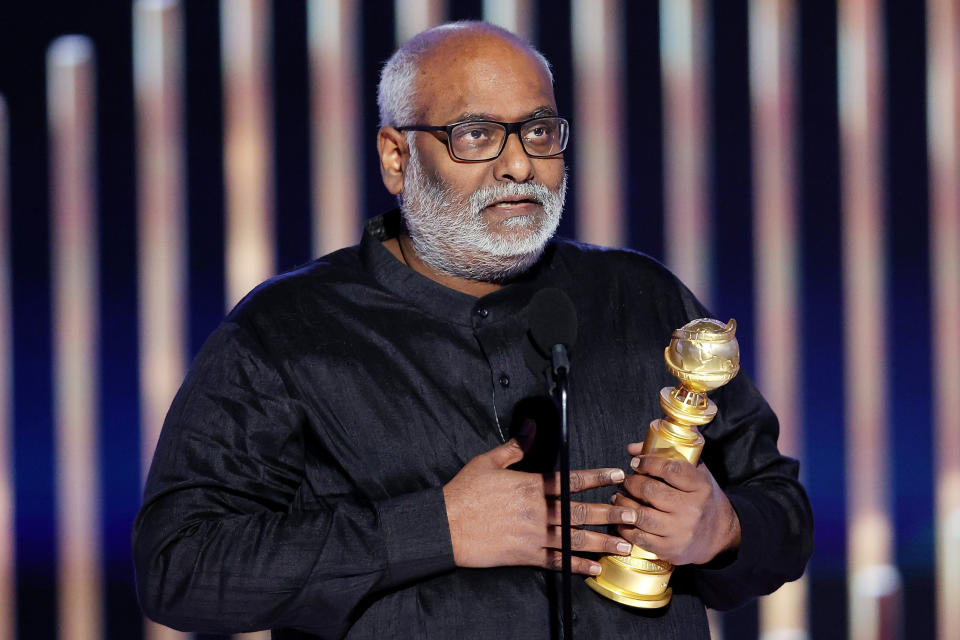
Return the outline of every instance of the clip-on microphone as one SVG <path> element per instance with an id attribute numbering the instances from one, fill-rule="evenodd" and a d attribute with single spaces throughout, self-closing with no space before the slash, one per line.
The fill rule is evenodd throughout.
<path id="1" fill-rule="evenodd" d="M 539 291 L 533 296 L 526 309 L 529 325 L 528 340 L 525 344 L 525 358 L 529 368 L 536 374 L 545 376 L 549 395 L 559 407 L 561 422 L 560 457 L 562 576 L 563 604 L 563 639 L 572 640 L 571 547 L 569 437 L 567 398 L 568 394 L 568 375 L 570 368 L 570 354 L 577 335 L 577 316 L 575 307 L 567 294 L 557 288 L 547 288 Z"/>

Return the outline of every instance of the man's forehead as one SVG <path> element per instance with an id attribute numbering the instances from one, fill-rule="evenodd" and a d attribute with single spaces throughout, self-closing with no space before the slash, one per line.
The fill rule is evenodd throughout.
<path id="1" fill-rule="evenodd" d="M 542 63 L 524 46 L 497 36 L 479 33 L 479 37 L 449 38 L 433 47 L 421 60 L 417 82 L 418 111 L 443 117 L 450 121 L 483 115 L 490 119 L 521 119 L 538 115 L 546 115 L 545 111 L 555 112 L 555 101 L 549 76 Z"/>
<path id="2" fill-rule="evenodd" d="M 558 115 L 556 109 L 550 104 L 543 104 L 529 111 L 510 116 L 511 120 L 526 120 L 536 118 Z M 453 117 L 453 121 L 494 120 L 499 120 L 505 116 L 495 112 L 473 111 L 461 111 Z"/>
<path id="3" fill-rule="evenodd" d="M 482 23 L 465 27 L 445 30 L 430 30 L 414 39 L 423 39 L 415 45 L 422 62 L 431 57 L 436 57 L 442 60 L 462 54 L 476 56 L 485 54 L 494 55 L 503 55 L 508 52 L 520 53 L 533 57 L 533 49 L 513 34 Z"/>

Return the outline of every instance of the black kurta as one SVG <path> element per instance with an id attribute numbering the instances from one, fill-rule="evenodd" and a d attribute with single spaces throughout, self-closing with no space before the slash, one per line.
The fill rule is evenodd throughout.
<path id="1" fill-rule="evenodd" d="M 538 417 L 537 452 L 549 454 L 553 426 L 544 408 L 544 381 L 525 366 L 522 346 L 528 328 L 524 308 L 535 290 L 550 286 L 565 290 L 578 310 L 578 338 L 572 354 L 571 381 L 571 468 L 628 467 L 627 443 L 642 440 L 650 420 L 659 417 L 658 390 L 675 382 L 664 369 L 663 352 L 673 329 L 707 313 L 684 287 L 658 263 L 636 252 L 600 249 L 557 239 L 526 278 L 479 299 L 445 288 L 399 263 L 379 242 L 397 229 L 397 211 L 371 221 L 359 246 L 343 249 L 257 287 L 210 337 L 193 364 L 167 416 L 147 482 L 144 505 L 135 524 L 133 543 L 140 603 L 151 618 L 179 629 L 225 632 L 287 628 L 273 637 L 299 637 L 294 628 L 325 638 L 546 638 L 558 635 L 558 574 L 534 568 L 458 569 L 454 564 L 441 487 L 469 460 L 506 440 L 527 415 Z M 797 463 L 777 453 L 777 420 L 743 372 L 714 395 L 720 414 L 706 429 L 703 460 L 731 500 L 743 526 L 740 552 L 722 567 L 678 567 L 673 579 L 674 596 L 668 608 L 652 612 L 626 608 L 604 599 L 574 578 L 575 633 L 584 638 L 708 639 L 704 605 L 728 609 L 800 575 L 812 548 L 812 517 L 806 495 L 797 480 Z M 614 487 L 579 493 L 578 500 L 607 501 Z"/>

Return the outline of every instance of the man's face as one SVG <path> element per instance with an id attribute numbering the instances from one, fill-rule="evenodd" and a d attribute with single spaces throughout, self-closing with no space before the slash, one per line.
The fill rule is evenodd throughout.
<path id="1" fill-rule="evenodd" d="M 444 274 L 484 281 L 500 281 L 522 273 L 536 261 L 560 220 L 566 184 L 563 158 L 529 158 L 516 135 L 510 135 L 500 156 L 492 161 L 473 163 L 460 162 L 452 158 L 444 141 L 428 133 L 416 133 L 403 178 L 402 210 L 413 244 L 420 258 Z M 441 125 L 478 118 L 507 122 L 518 121 L 541 115 L 556 115 L 555 99 L 547 74 L 535 57 L 496 37 L 480 37 L 454 43 L 448 41 L 438 45 L 424 62 L 417 97 L 421 113 L 416 124 Z"/>

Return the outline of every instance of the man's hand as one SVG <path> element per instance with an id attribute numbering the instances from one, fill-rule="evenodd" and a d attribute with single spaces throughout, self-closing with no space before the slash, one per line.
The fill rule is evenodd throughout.
<path id="1" fill-rule="evenodd" d="M 623 487 L 630 497 L 618 494 L 612 504 L 637 511 L 635 525 L 618 527 L 620 534 L 626 539 L 676 565 L 707 563 L 724 551 L 735 549 L 739 546 L 741 533 L 739 520 L 731 504 L 704 464 L 695 466 L 684 460 L 641 454 L 642 442 L 628 445 L 628 452 L 636 457 L 630 462 L 636 473 L 625 480 Z"/>
<path id="2" fill-rule="evenodd" d="M 559 473 L 551 477 L 506 469 L 522 459 L 524 451 L 514 438 L 506 443 L 470 460 L 443 490 L 456 564 L 462 567 L 488 567 L 512 565 L 536 566 L 558 570 L 561 566 L 560 502 L 556 497 L 560 494 Z M 571 502 L 571 522 L 573 526 L 634 523 L 634 509 L 605 504 Z M 630 544 L 615 536 L 574 528 L 571 532 L 572 550 L 622 555 L 630 554 Z M 571 493 L 624 481 L 624 472 L 618 469 L 571 470 Z M 600 572 L 599 564 L 589 559 L 573 556 L 571 562 L 573 572 L 594 575 Z"/>

